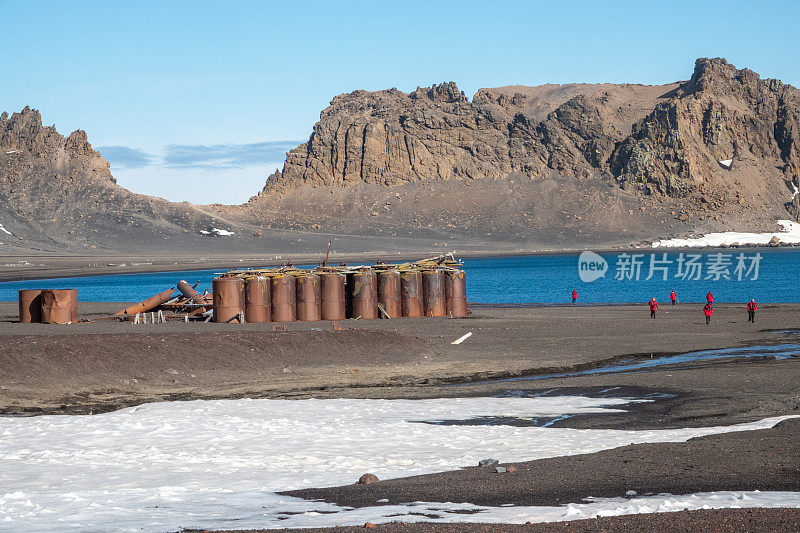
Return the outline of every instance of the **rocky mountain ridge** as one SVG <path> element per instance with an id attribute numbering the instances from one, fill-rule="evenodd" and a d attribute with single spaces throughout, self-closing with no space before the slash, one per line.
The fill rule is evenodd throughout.
<path id="1" fill-rule="evenodd" d="M 406 93 L 393 89 L 372 92 L 360 91 L 337 96 L 322 114 L 307 142 L 288 153 L 283 169 L 269 177 L 261 195 L 303 187 L 346 187 L 362 183 L 395 186 L 406 183 L 450 180 L 501 179 L 518 172 L 534 180 L 554 175 L 613 179 L 624 190 L 641 194 L 676 198 L 694 196 L 719 203 L 738 199 L 719 160 L 753 163 L 774 178 L 782 177 L 786 191 L 798 184 L 800 163 L 800 94 L 796 88 L 773 79 L 763 80 L 748 68 L 739 70 L 722 59 L 698 59 L 689 81 L 659 87 L 645 86 L 584 85 L 571 87 L 573 95 L 546 113 L 542 113 L 553 100 L 521 91 L 482 89 L 470 100 L 451 82 Z M 796 216 L 796 196 L 789 210 Z"/>

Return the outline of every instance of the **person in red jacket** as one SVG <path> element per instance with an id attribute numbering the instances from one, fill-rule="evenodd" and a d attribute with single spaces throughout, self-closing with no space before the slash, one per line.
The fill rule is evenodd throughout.
<path id="1" fill-rule="evenodd" d="M 707 303 L 712 304 L 713 304 L 714 297 L 712 293 L 709 291 L 706 297 L 707 299 Z"/>
<path id="2" fill-rule="evenodd" d="M 755 321 L 755 314 L 757 309 L 757 305 L 753 298 L 750 302 L 749 302 L 747 307 L 748 311 L 748 321 L 754 323 Z"/>
<path id="3" fill-rule="evenodd" d="M 652 298 L 649 302 L 650 311 L 650 315 L 651 319 L 655 319 L 655 313 L 658 308 L 658 304 L 655 299 L 656 298 Z"/>
<path id="4" fill-rule="evenodd" d="M 573 304 L 577 302 L 577 292 L 578 291 L 574 290 L 572 292 L 572 302 Z"/>
<path id="5" fill-rule="evenodd" d="M 670 297 L 672 305 L 675 305 L 676 303 L 676 294 L 673 290 L 670 294 Z"/>
<path id="6" fill-rule="evenodd" d="M 704 307 L 703 309 L 706 319 L 706 325 L 710 324 L 710 319 L 713 312 L 712 302 L 708 302 Z"/>

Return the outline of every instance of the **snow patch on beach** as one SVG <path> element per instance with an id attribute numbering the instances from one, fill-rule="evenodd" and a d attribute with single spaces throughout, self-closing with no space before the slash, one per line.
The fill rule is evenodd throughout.
<path id="1" fill-rule="evenodd" d="M 710 233 L 700 237 L 683 239 L 677 238 L 654 242 L 651 247 L 715 247 L 737 243 L 741 245 L 756 244 L 768 244 L 773 237 L 777 237 L 781 243 L 800 243 L 800 223 L 787 220 L 780 220 L 776 222 L 782 227 L 782 231 L 769 233 L 752 233 L 730 232 Z"/>
<path id="2" fill-rule="evenodd" d="M 9 235 L 13 235 L 12 234 L 10 231 L 6 229 L 2 223 L 0 223 L 0 231 L 1 231 Z"/>
<path id="3" fill-rule="evenodd" d="M 82 531 L 167 531 L 183 527 L 236 528 L 305 526 L 388 521 L 389 507 L 352 511 L 327 504 L 276 495 L 276 491 L 353 483 L 362 473 L 371 472 L 383 479 L 444 471 L 472 465 L 489 456 L 508 462 L 593 452 L 634 443 L 681 441 L 697 436 L 771 427 L 788 416 L 733 426 L 642 431 L 584 430 L 544 427 L 437 425 L 423 422 L 496 416 L 533 418 L 568 414 L 614 412 L 627 403 L 639 400 L 575 397 L 540 397 L 536 398 L 467 398 L 424 400 L 228 400 L 155 403 L 94 416 L 50 416 L 0 419 L 0 527 L 23 531 L 77 530 Z M 555 515 L 576 512 L 609 512 L 635 504 L 617 500 L 550 509 Z M 447 515 L 446 521 L 464 520 L 511 521 L 515 508 L 502 507 L 475 515 Z M 640 506 L 669 505 L 648 500 Z M 416 512 L 409 503 L 403 512 Z"/>
<path id="4" fill-rule="evenodd" d="M 230 231 L 218 228 L 211 228 L 207 230 L 200 230 L 199 233 L 204 235 L 223 236 L 231 236 L 236 233 Z"/>

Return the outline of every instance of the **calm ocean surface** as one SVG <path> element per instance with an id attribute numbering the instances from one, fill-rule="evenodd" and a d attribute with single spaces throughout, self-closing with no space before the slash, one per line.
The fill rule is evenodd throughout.
<path id="1" fill-rule="evenodd" d="M 800 302 L 800 250 L 735 249 L 722 251 L 666 252 L 634 252 L 601 254 L 600 258 L 584 258 L 583 275 L 588 277 L 606 262 L 605 275 L 589 282 L 581 279 L 578 254 L 465 259 L 464 266 L 467 276 L 469 302 L 487 303 L 561 303 L 570 301 L 572 289 L 578 290 L 578 303 L 612 303 L 645 302 L 654 297 L 660 302 L 668 302 L 670 290 L 676 291 L 679 301 L 692 302 L 704 301 L 707 292 L 712 290 L 718 302 L 743 302 L 753 298 L 760 302 Z M 96 276 L 0 283 L 0 301 L 17 301 L 17 290 L 27 288 L 76 288 L 81 301 L 139 301 L 174 285 L 182 278 L 192 284 L 200 281 L 199 290 L 210 289 L 215 270 Z"/>

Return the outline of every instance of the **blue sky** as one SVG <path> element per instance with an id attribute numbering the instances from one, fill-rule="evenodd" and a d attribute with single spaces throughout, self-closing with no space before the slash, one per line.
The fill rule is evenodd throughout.
<path id="1" fill-rule="evenodd" d="M 110 161 L 119 183 L 137 192 L 202 203 L 244 201 L 262 187 L 267 175 L 281 164 L 285 150 L 306 140 L 320 113 L 334 95 L 358 89 L 375 90 L 396 87 L 404 91 L 444 81 L 455 81 L 470 97 L 482 86 L 579 82 L 629 82 L 658 84 L 689 78 L 695 58 L 723 56 L 738 67 L 749 67 L 762 75 L 800 86 L 800 59 L 796 29 L 800 14 L 800 1 L 738 2 L 602 2 L 598 1 L 460 2 L 162 2 L 16 1 L 0 0 L 0 110 L 19 111 L 27 104 L 40 110 L 46 124 L 55 124 L 64 135 L 80 127 Z M 223 192 L 213 186 L 222 180 L 228 185 Z"/>

